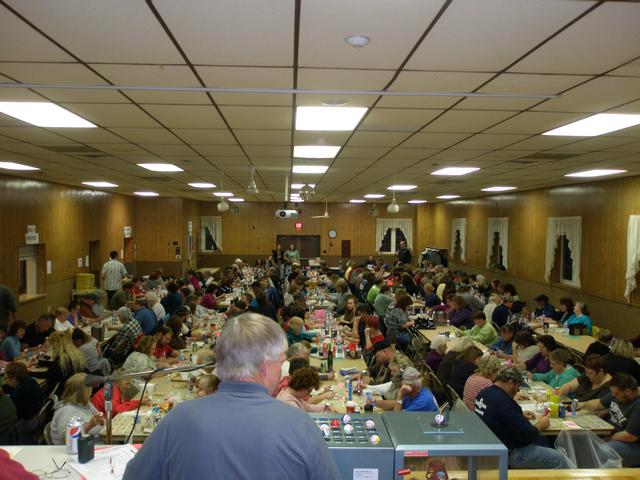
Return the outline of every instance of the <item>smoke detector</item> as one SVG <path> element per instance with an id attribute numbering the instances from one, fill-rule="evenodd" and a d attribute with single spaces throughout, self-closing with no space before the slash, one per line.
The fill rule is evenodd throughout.
<path id="1" fill-rule="evenodd" d="M 346 43 L 354 48 L 362 48 L 370 43 L 369 37 L 362 35 L 353 35 L 345 37 L 345 41 Z"/>

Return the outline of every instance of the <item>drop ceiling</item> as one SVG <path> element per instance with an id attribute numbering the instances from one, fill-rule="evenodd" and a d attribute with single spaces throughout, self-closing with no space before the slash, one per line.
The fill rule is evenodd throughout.
<path id="1" fill-rule="evenodd" d="M 466 197 L 482 195 L 481 188 L 505 183 L 524 189 L 568 184 L 565 173 L 598 168 L 625 169 L 628 175 L 640 175 L 640 126 L 593 138 L 541 136 L 543 132 L 598 112 L 640 113 L 640 3 L 624 1 L 532 0 L 240 0 L 56 0 L 0 0 L 0 83 L 16 84 L 10 88 L 0 88 L 0 101 L 51 101 L 98 125 L 96 129 L 37 128 L 0 113 L 0 159 L 40 167 L 38 172 L 12 172 L 20 176 L 79 186 L 84 181 L 105 181 L 118 184 L 117 192 L 155 191 L 163 195 L 215 201 L 210 190 L 192 189 L 188 182 L 211 182 L 251 201 L 282 200 L 285 179 L 294 164 L 314 162 L 331 166 L 324 175 L 293 175 L 293 183 L 316 183 L 317 200 L 346 201 L 373 192 L 384 192 L 391 183 L 415 183 L 417 190 L 396 194 L 400 201 L 416 198 L 434 201 L 438 195 L 453 193 Z M 354 132 L 293 131 L 295 107 L 339 101 L 370 108 Z M 338 90 L 343 94 L 176 91 L 166 91 L 152 87 L 199 87 Z M 333 161 L 292 159 L 293 145 L 340 145 L 340 152 Z M 354 93 L 362 90 L 392 92 L 513 94 L 509 96 L 398 96 Z M 451 166 L 480 166 L 479 172 L 446 181 L 429 173 Z M 48 84 L 146 87 L 141 89 L 22 88 L 20 84 Z M 185 171 L 168 174 L 144 171 L 136 164 L 171 162 Z M 343 38 L 355 34 L 370 36 L 371 44 L 355 50 Z M 255 166 L 259 195 L 247 195 L 251 166 Z M 514 95 L 550 95 L 558 98 L 522 98 Z"/>

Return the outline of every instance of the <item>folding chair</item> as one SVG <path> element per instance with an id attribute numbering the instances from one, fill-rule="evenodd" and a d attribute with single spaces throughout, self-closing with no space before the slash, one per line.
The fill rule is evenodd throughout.
<path id="1" fill-rule="evenodd" d="M 449 398 L 450 404 L 453 405 L 458 401 L 462 401 L 461 400 L 458 394 L 450 385 L 446 385 L 446 391 Z"/>

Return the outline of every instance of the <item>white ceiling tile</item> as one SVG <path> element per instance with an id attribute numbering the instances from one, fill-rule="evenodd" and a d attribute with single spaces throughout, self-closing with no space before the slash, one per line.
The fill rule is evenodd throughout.
<path id="1" fill-rule="evenodd" d="M 418 161 L 416 160 L 427 158 L 437 153 L 442 149 L 438 148 L 395 148 L 390 152 L 386 154 L 384 158 L 394 160 L 396 159 L 401 160 L 409 160 Z"/>
<path id="2" fill-rule="evenodd" d="M 511 70 L 522 72 L 547 73 L 600 74 L 638 56 L 638 44 L 640 44 L 640 10 L 636 3 L 606 2 L 559 34 L 530 55 L 514 66 Z M 585 2 L 572 2 L 580 4 Z"/>
<path id="3" fill-rule="evenodd" d="M 444 132 L 467 133 L 474 133 L 489 127 L 494 124 L 514 114 L 514 112 L 492 111 L 456 110 L 449 110 L 422 130 L 424 132 Z"/>
<path id="4" fill-rule="evenodd" d="M 286 129 L 291 128 L 292 120 L 292 109 L 287 107 L 272 107 L 250 106 L 221 106 L 221 111 L 233 129 Z"/>
<path id="5" fill-rule="evenodd" d="M 36 102 L 45 100 L 41 96 L 35 93 L 24 88 L 0 88 L 0 101 L 34 101 Z M 4 120 L 6 122 L 10 117 L 0 114 Z M 14 119 L 11 123 L 21 122 Z M 13 83 L 12 81 L 7 83 Z"/>
<path id="6" fill-rule="evenodd" d="M 449 7 L 407 65 L 412 69 L 439 70 L 500 71 L 544 39 L 588 8 L 592 2 L 560 2 L 553 0 L 540 0 L 533 2 L 529 0 L 456 0 Z"/>
<path id="7" fill-rule="evenodd" d="M 584 114 L 545 112 L 523 112 L 487 130 L 487 133 L 531 134 L 530 135 L 543 133 L 554 128 L 570 123 L 584 117 Z"/>
<path id="8" fill-rule="evenodd" d="M 358 131 L 354 132 L 347 146 L 362 147 L 374 146 L 375 147 L 380 146 L 391 147 L 398 144 L 407 137 L 407 132 L 395 132 L 373 131 Z"/>
<path id="9" fill-rule="evenodd" d="M 22 141 L 43 144 L 74 144 L 75 142 L 66 139 L 52 132 L 50 132 L 45 129 L 31 126 L 32 127 L 0 127 L 0 134 Z"/>
<path id="10" fill-rule="evenodd" d="M 290 146 L 257 145 L 245 145 L 244 148 L 248 155 L 252 157 L 254 156 L 267 157 L 286 157 L 290 156 L 291 152 Z"/>
<path id="11" fill-rule="evenodd" d="M 359 129 L 366 131 L 399 131 L 412 132 L 420 129 L 436 117 L 442 111 L 438 110 L 406 109 L 375 108 L 366 117 L 362 122 Z"/>
<path id="12" fill-rule="evenodd" d="M 171 128 L 224 128 L 225 124 L 213 105 L 145 105 L 142 107 L 166 127 Z"/>
<path id="13" fill-rule="evenodd" d="M 346 141 L 352 132 L 344 131 L 295 131 L 294 138 L 294 145 L 325 145 L 342 146 Z"/>
<path id="14" fill-rule="evenodd" d="M 528 137 L 528 135 L 502 134 L 478 134 L 456 145 L 456 149 L 498 149 L 517 142 Z"/>
<path id="15" fill-rule="evenodd" d="M 447 148 L 461 141 L 469 136 L 468 134 L 460 133 L 442 133 L 422 132 L 418 132 L 402 144 L 403 147 Z"/>
<path id="16" fill-rule="evenodd" d="M 106 84 L 106 82 L 84 65 L 77 63 L 0 63 L 0 72 L 10 76 L 20 82 L 25 83 L 74 83 L 81 84 L 85 83 L 94 84 Z"/>
<path id="17" fill-rule="evenodd" d="M 111 131 L 125 138 L 131 142 L 140 144 L 145 143 L 153 143 L 157 144 L 161 143 L 168 144 L 178 144 L 182 143 L 178 138 L 171 134 L 171 132 L 162 128 L 110 128 Z"/>
<path id="18" fill-rule="evenodd" d="M 108 2 L 97 0 L 56 0 L 56 8 L 44 8 L 40 0 L 11 0 L 9 3 L 24 16 L 66 48 L 87 62 L 142 63 L 181 63 L 182 59 L 159 23 L 145 3 L 126 0 L 112 0 Z"/>
<path id="19" fill-rule="evenodd" d="M 0 45 L 2 45 L 2 49 L 0 49 L 0 61 L 40 61 L 44 62 L 61 61 L 74 61 L 71 57 L 40 34 L 18 17 L 4 7 L 0 11 Z"/>
<path id="20" fill-rule="evenodd" d="M 308 0 L 303 3 L 301 14 L 299 64 L 304 67 L 382 68 L 398 68 L 437 13 L 443 1 L 434 1 L 396 0 L 390 9 L 387 0 L 359 0 L 347 2 L 340 0 Z M 371 39 L 371 43 L 363 48 L 355 49 L 345 43 L 345 37 L 356 34 L 365 35 Z"/>
<path id="21" fill-rule="evenodd" d="M 347 157 L 360 158 L 370 158 L 374 159 L 379 157 L 388 151 L 388 148 L 384 147 L 357 147 L 349 146 L 343 148 L 340 155 L 342 157 L 349 158 Z"/>
<path id="22" fill-rule="evenodd" d="M 208 129 L 210 128 L 185 129 L 175 128 L 171 130 L 185 142 L 195 144 L 210 144 L 214 145 L 225 144 L 236 144 L 235 140 L 228 129 Z"/>
<path id="23" fill-rule="evenodd" d="M 291 134 L 289 130 L 251 130 L 235 129 L 234 132 L 241 144 L 246 145 L 289 145 L 291 141 Z"/>
<path id="24" fill-rule="evenodd" d="M 155 5 L 193 64 L 212 65 L 287 66 L 293 65 L 294 4 L 289 1 L 280 0 L 267 2 L 260 0 L 191 0 L 186 4 L 169 0 L 155 0 Z"/>
<path id="25" fill-rule="evenodd" d="M 590 112 L 597 113 L 640 98 L 640 78 L 632 77 L 599 77 L 564 93 L 560 98 L 552 99 L 546 101 L 532 109 L 539 111 L 576 112 Z"/>
<path id="26" fill-rule="evenodd" d="M 49 131 L 57 133 L 62 136 L 66 137 L 78 142 L 85 143 L 102 143 L 125 144 L 129 142 L 101 128 L 93 128 L 89 129 L 81 128 L 48 128 Z"/>
<path id="27" fill-rule="evenodd" d="M 60 105 L 77 114 L 83 118 L 99 126 L 106 127 L 159 127 L 156 121 L 137 107 L 131 104 L 88 104 L 69 103 Z"/>

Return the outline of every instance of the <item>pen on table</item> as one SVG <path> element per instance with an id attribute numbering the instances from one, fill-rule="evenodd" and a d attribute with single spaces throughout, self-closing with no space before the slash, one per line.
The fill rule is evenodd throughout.
<path id="1" fill-rule="evenodd" d="M 114 458 L 110 457 L 110 467 L 111 475 L 113 475 L 115 471 L 113 463 L 113 459 Z"/>

